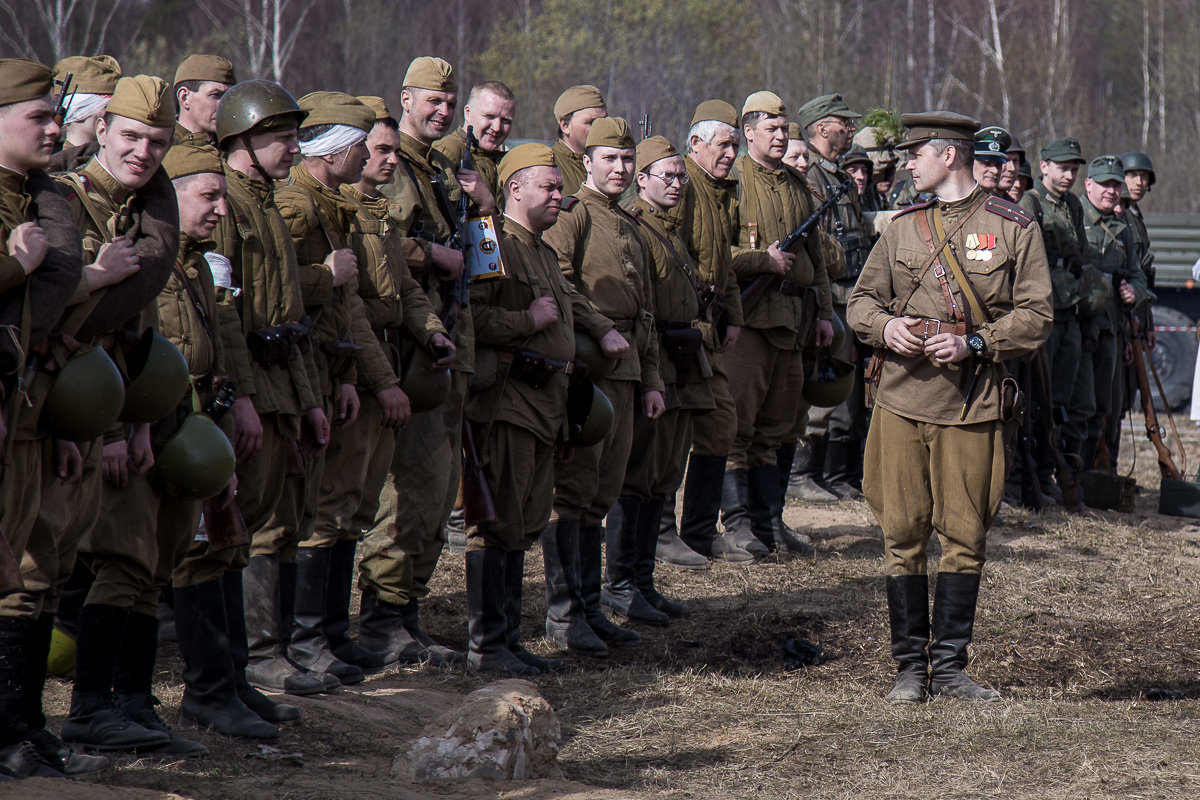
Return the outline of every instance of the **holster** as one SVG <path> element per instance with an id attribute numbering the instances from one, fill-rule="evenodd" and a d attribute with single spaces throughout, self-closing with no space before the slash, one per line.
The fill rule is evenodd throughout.
<path id="1" fill-rule="evenodd" d="M 1002 423 L 1006 425 L 1021 424 L 1024 415 L 1026 398 L 1016 379 L 1011 376 L 1006 376 L 1000 382 L 1000 418 Z"/>
<path id="2" fill-rule="evenodd" d="M 527 384 L 534 388 L 539 389 L 547 385 L 555 374 L 561 374 L 571 375 L 575 368 L 575 362 L 550 359 L 541 354 L 531 350 L 522 349 L 512 352 L 509 370 L 510 376 Z"/>
<path id="3" fill-rule="evenodd" d="M 326 355 L 328 371 L 331 378 L 336 381 L 345 375 L 353 364 L 358 354 L 363 350 L 362 346 L 346 340 L 336 340 L 334 341 L 321 341 L 320 349 Z"/>
<path id="4" fill-rule="evenodd" d="M 685 323 L 655 322 L 659 329 L 663 352 L 667 355 L 675 369 L 675 385 L 681 385 L 688 382 L 698 365 L 698 355 L 703 343 L 703 334 L 701 330 Z"/>

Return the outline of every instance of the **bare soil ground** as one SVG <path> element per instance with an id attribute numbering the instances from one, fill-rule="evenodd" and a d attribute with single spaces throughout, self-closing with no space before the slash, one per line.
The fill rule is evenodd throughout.
<path id="1" fill-rule="evenodd" d="M 1140 485 L 1136 512 L 1032 513 L 1005 508 L 991 536 L 970 671 L 1005 694 L 1002 703 L 977 705 L 941 700 L 913 708 L 894 708 L 881 701 L 892 680 L 878 529 L 864 503 L 789 507 L 787 520 L 810 528 L 820 553 L 815 561 L 716 566 L 708 571 L 658 570 L 661 589 L 692 604 L 692 617 L 662 629 L 640 627 L 644 646 L 618 649 L 605 661 L 569 657 L 570 671 L 537 680 L 563 722 L 564 740 L 560 763 L 567 780 L 421 787 L 389 775 L 392 757 L 438 714 L 489 679 L 473 673 L 425 668 L 394 669 L 328 697 L 294 699 L 307 714 L 304 726 L 287 729 L 276 754 L 207 734 L 213 757 L 181 764 L 118 756 L 115 768 L 92 783 L 29 781 L 0 788 L 3 797 L 147 800 L 172 796 L 210 800 L 352 798 L 663 798 L 1165 798 L 1200 798 L 1200 655 L 1200 614 L 1200 522 L 1157 515 L 1158 468 L 1143 436 L 1122 446 L 1123 472 L 1133 465 Z M 463 558 L 446 555 L 424 610 L 429 630 L 442 642 L 465 645 Z M 539 652 L 550 652 L 540 635 L 544 602 L 540 554 L 535 548 L 527 563 L 525 632 Z M 181 664 L 173 645 L 162 646 L 158 689 L 168 721 L 176 718 Z M 828 661 L 799 668 L 788 649 L 806 640 L 822 647 Z M 54 682 L 48 693 L 53 727 L 62 722 L 70 684 Z M 1184 420 L 1185 438 L 1197 445 L 1200 431 Z"/>

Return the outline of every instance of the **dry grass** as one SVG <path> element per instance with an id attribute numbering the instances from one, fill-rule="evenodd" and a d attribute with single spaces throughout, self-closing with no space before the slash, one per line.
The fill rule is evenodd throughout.
<path id="1" fill-rule="evenodd" d="M 646 645 L 618 650 L 606 661 L 570 659 L 572 670 L 537 682 L 562 719 L 565 737 L 560 763 L 567 777 L 613 797 L 708 798 L 995 798 L 1192 798 L 1200 796 L 1200 692 L 1196 598 L 1200 592 L 1200 522 L 1157 516 L 1157 471 L 1148 443 L 1137 448 L 1138 507 L 1135 514 L 1006 511 L 992 535 L 970 669 L 982 682 L 1001 688 L 1005 701 L 982 706 L 942 700 L 913 708 L 892 708 L 881 701 L 893 675 L 888 650 L 878 529 L 862 504 L 788 508 L 789 522 L 810 525 L 820 548 L 818 561 L 717 567 L 707 573 L 660 569 L 661 588 L 692 603 L 693 616 L 666 629 L 640 628 Z M 479 675 L 422 669 L 377 676 L 364 685 L 367 695 L 303 701 L 310 724 L 287 731 L 282 750 L 303 752 L 307 769 L 243 757 L 250 748 L 207 737 L 215 757 L 181 766 L 128 760 L 105 783 L 163 789 L 203 798 L 434 797 L 387 778 L 392 751 L 441 709 L 435 700 L 482 685 Z M 446 555 L 425 613 L 433 635 L 452 644 L 464 644 L 462 558 Z M 578 797 L 579 785 L 545 784 L 539 788 L 478 786 L 455 796 Z M 537 551 L 529 559 L 525 586 L 527 638 L 539 633 L 544 603 Z M 788 635 L 821 644 L 830 660 L 819 666 L 788 670 L 781 643 Z M 173 719 L 179 663 L 167 647 L 163 691 L 167 717 Z M 65 708 L 66 686 L 54 687 L 59 719 Z M 1175 701 L 1153 702 L 1158 690 L 1177 693 Z M 1195 444 L 1200 433 L 1185 421 L 1186 435 Z M 1133 446 L 1125 444 L 1121 462 L 1128 467 Z"/>

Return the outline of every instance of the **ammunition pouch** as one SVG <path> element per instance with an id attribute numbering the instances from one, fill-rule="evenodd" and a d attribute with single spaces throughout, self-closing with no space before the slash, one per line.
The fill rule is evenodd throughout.
<path id="1" fill-rule="evenodd" d="M 247 345 L 252 357 L 263 368 L 286 365 L 295 355 L 307 353 L 311 346 L 311 337 L 312 321 L 306 316 L 298 322 L 290 322 L 282 325 L 266 327 L 250 332 L 247 336 Z"/>
<path id="2" fill-rule="evenodd" d="M 1006 376 L 1000 382 L 1000 421 L 1006 425 L 1016 425 L 1022 422 L 1025 411 L 1025 395 L 1021 390 L 1016 379 L 1010 376 Z"/>
<path id="3" fill-rule="evenodd" d="M 675 369 L 675 386 L 687 383 L 691 378 L 699 364 L 698 355 L 703 345 L 703 332 L 687 323 L 677 323 L 665 321 L 656 321 L 655 326 L 659 332 L 663 351 L 670 360 Z"/>
<path id="4" fill-rule="evenodd" d="M 344 376 L 353 364 L 359 353 L 363 350 L 362 346 L 349 341 L 339 340 L 335 341 L 320 341 L 320 350 L 326 355 L 327 367 L 330 378 L 336 381 Z"/>
<path id="5" fill-rule="evenodd" d="M 497 355 L 500 361 L 509 363 L 509 376 L 523 382 L 536 389 L 544 388 L 556 374 L 572 375 L 577 369 L 576 362 L 551 359 L 533 350 L 522 349 L 511 352 L 503 352 Z"/>
<path id="6" fill-rule="evenodd" d="M 835 237 L 845 256 L 846 268 L 844 275 L 839 279 L 846 280 L 855 280 L 861 272 L 871 248 L 865 237 L 855 234 L 843 234 Z"/>

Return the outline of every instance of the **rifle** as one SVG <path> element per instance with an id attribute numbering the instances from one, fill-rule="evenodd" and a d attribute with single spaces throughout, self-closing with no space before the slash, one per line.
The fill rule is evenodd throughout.
<path id="1" fill-rule="evenodd" d="M 830 193 L 829 197 L 803 222 L 780 242 L 779 251 L 790 251 L 796 244 L 805 242 L 825 214 L 832 209 L 853 184 L 852 179 L 848 178 Z M 772 273 L 765 273 L 755 278 L 741 293 L 741 301 L 744 315 L 748 315 L 758 304 L 769 290 L 777 288 L 782 282 L 783 277 Z"/>
<path id="2" fill-rule="evenodd" d="M 53 81 L 61 86 L 61 90 L 55 106 L 54 115 L 54 119 L 57 125 L 61 128 L 64 122 L 67 108 L 67 103 L 71 94 L 70 87 L 73 80 L 73 73 L 68 72 L 61 81 Z"/>
<path id="3" fill-rule="evenodd" d="M 455 328 L 463 307 L 469 304 L 470 277 L 468 259 L 470 240 L 467 230 L 470 198 L 460 188 L 460 196 L 456 208 L 452 208 L 440 175 L 435 175 L 431 180 L 441 210 L 446 219 L 454 225 L 454 231 L 448 244 L 450 248 L 459 250 L 463 255 L 463 270 L 454 281 L 442 281 L 438 289 L 444 301 L 438 315 L 446 329 L 449 338 L 453 339 Z M 473 170 L 472 148 L 477 144 L 472 125 L 466 128 L 467 144 L 460 163 L 461 170 Z"/>
<path id="4" fill-rule="evenodd" d="M 1175 480 L 1184 480 L 1182 471 L 1175 463 L 1170 451 L 1163 442 L 1162 437 L 1163 430 L 1159 424 L 1150 389 L 1144 337 L 1140 329 L 1140 321 L 1131 314 L 1133 354 L 1134 367 L 1146 423 L 1147 436 L 1155 448 L 1163 477 Z M 1186 460 L 1181 441 L 1172 419 L 1171 424 L 1176 440 L 1179 445 L 1186 470 Z M 1151 362 L 1150 366 L 1162 397 L 1162 387 L 1156 370 Z"/>
<path id="5" fill-rule="evenodd" d="M 1017 366 L 1018 380 L 1026 397 L 1030 399 L 1030 407 L 1023 416 L 1017 435 L 1021 462 L 1021 506 L 1034 510 L 1041 510 L 1048 505 L 1041 489 L 1034 452 L 1033 416 L 1040 410 L 1033 392 L 1033 363 L 1019 359 Z"/>
<path id="6" fill-rule="evenodd" d="M 493 523 L 499 519 L 493 494 L 481 464 L 475 441 L 473 426 L 465 417 L 462 422 L 462 442 L 464 462 L 461 484 L 460 483 L 465 524 L 474 525 Z"/>

